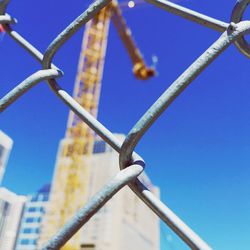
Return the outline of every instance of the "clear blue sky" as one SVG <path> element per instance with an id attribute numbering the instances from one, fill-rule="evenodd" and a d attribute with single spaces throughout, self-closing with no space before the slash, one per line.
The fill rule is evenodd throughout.
<path id="1" fill-rule="evenodd" d="M 162 200 L 210 244 L 216 250 L 250 250 L 250 142 L 250 98 L 249 73 L 250 61 L 231 46 L 178 98 L 164 115 L 156 122 L 137 147 L 137 151 L 143 156 L 147 164 L 147 172 L 154 184 L 160 187 Z M 124 14 L 136 40 L 146 59 L 150 63 L 152 54 L 159 57 L 158 77 L 145 83 L 135 81 L 131 72 L 131 64 L 124 48 L 113 26 L 111 24 L 99 112 L 99 120 L 112 131 L 127 134 L 135 123 L 170 84 L 206 49 L 219 37 L 219 33 L 172 15 L 147 4 L 146 6 L 128 11 Z M 3 185 L 20 194 L 32 193 L 50 180 L 52 175 L 59 140 L 64 136 L 68 110 L 54 95 L 45 83 L 41 83 L 14 104 L 0 116 L 0 128 L 13 138 L 14 144 Z M 56 0 L 33 1 L 29 0 L 17 1 L 13 0 L 7 11 L 20 21 L 14 28 L 43 52 L 55 36 L 86 8 L 89 2 L 78 0 L 72 2 Z M 18 83 L 40 68 L 39 64 L 6 35 L 0 45 L 0 62 L 1 76 L 0 97 Z M 55 62 L 65 72 L 65 76 L 58 82 L 71 93 L 75 77 L 82 35 L 82 30 L 63 47 L 56 57 Z M 228 22 L 235 0 L 205 1 L 189 0 L 179 1 L 179 4 Z M 162 237 L 162 250 L 174 249 L 178 250 L 187 249 L 164 225 L 164 230 L 173 237 L 172 246 L 167 245 Z"/>

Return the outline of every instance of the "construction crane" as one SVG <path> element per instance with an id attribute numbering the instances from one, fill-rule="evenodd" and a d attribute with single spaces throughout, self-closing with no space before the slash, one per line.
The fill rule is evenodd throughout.
<path id="1" fill-rule="evenodd" d="M 89 127 L 84 123 L 71 111 L 69 116 L 65 138 L 61 142 L 59 147 L 54 175 L 52 183 L 49 205 L 46 213 L 38 246 L 40 247 L 64 225 L 68 219 L 74 215 L 78 209 L 84 205 L 87 199 L 88 187 L 88 182 L 91 170 L 85 161 L 85 156 L 92 155 L 95 136 Z M 147 67 L 139 50 L 136 46 L 134 41 L 123 17 L 117 1 L 113 1 L 96 15 L 93 19 L 86 24 L 76 79 L 74 89 L 73 98 L 83 107 L 94 116 L 97 116 L 99 100 L 107 43 L 110 20 L 112 20 L 128 52 L 133 64 L 133 72 L 136 78 L 141 80 L 145 80 L 155 75 L 155 71 L 152 67 Z M 66 250 L 80 250 L 80 234 L 78 233 L 61 249 Z"/>

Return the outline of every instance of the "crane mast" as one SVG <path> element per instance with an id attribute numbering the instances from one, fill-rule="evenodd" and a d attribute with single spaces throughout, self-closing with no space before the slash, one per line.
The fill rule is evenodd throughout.
<path id="1" fill-rule="evenodd" d="M 67 221 L 71 217 L 85 204 L 88 197 L 88 183 L 91 170 L 85 160 L 87 155 L 92 155 L 95 136 L 92 130 L 84 123 L 71 111 L 70 111 L 65 138 L 61 141 L 58 152 L 55 170 L 52 183 L 52 188 L 50 198 L 42 228 L 40 239 L 38 245 L 40 247 L 56 233 Z M 119 32 L 120 36 L 125 44 L 134 65 L 134 72 L 137 78 L 142 79 L 146 79 L 153 75 L 153 69 L 147 68 L 139 51 L 136 47 L 130 33 L 126 27 L 125 21 L 122 17 L 117 2 L 113 2 L 102 10 L 91 20 L 86 24 L 75 83 L 73 97 L 78 103 L 95 117 L 97 116 L 99 100 L 107 43 L 108 32 L 110 23 L 110 19 L 115 20 L 115 25 Z M 67 250 L 80 250 L 80 235 L 78 232 L 65 246 L 60 249 Z"/>

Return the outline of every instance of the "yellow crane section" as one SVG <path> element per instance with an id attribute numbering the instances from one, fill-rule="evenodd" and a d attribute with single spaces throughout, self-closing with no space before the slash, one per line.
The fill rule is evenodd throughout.
<path id="1" fill-rule="evenodd" d="M 84 123 L 71 111 L 69 115 L 68 123 L 65 137 L 60 143 L 52 185 L 49 203 L 42 228 L 41 236 L 38 245 L 40 247 L 56 233 L 66 222 L 71 217 L 86 203 L 88 188 L 88 183 L 91 169 L 84 161 L 85 157 L 92 154 L 95 136 L 88 126 Z M 146 67 L 140 52 L 136 47 L 129 30 L 122 16 L 117 2 L 113 2 L 97 14 L 92 20 L 88 22 L 85 29 L 73 96 L 76 101 L 94 116 L 97 116 L 100 92 L 106 51 L 109 26 L 111 17 L 128 51 L 133 63 L 133 72 L 138 79 L 147 79 L 154 75 L 154 70 Z M 78 233 L 61 249 L 66 250 L 80 250 L 80 234 Z"/>
<path id="2" fill-rule="evenodd" d="M 139 49 L 137 48 L 135 43 L 132 37 L 130 29 L 127 27 L 126 22 L 122 15 L 121 9 L 119 7 L 118 3 L 115 1 L 113 1 L 111 7 L 112 5 L 112 15 L 111 17 L 114 24 L 119 35 L 125 46 L 132 61 L 133 65 L 133 72 L 136 78 L 142 80 L 146 80 L 155 75 L 155 71 L 153 68 L 147 67 L 144 61 Z"/>

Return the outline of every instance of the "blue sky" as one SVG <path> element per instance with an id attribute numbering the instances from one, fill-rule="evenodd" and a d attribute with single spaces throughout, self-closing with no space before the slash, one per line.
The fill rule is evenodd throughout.
<path id="1" fill-rule="evenodd" d="M 191 84 L 188 88 L 157 121 L 139 143 L 137 151 L 146 161 L 148 174 L 154 183 L 160 187 L 162 200 L 216 250 L 248 250 L 250 243 L 250 185 L 249 174 L 250 130 L 249 71 L 250 61 L 231 46 Z M 158 56 L 159 62 L 157 66 L 158 76 L 147 82 L 137 82 L 131 72 L 131 64 L 126 52 L 113 26 L 110 30 L 98 119 L 111 131 L 127 134 L 135 123 L 170 84 L 202 53 L 221 35 L 209 29 L 175 16 L 148 4 L 144 6 L 124 13 L 136 41 L 148 63 L 152 61 L 152 55 Z M 56 98 L 45 83 L 42 82 L 0 115 L 0 128 L 14 139 L 14 146 L 9 162 L 3 185 L 20 194 L 32 193 L 45 183 L 50 182 L 53 170 L 59 140 L 64 136 L 68 110 L 60 100 Z M 14 28 L 43 52 L 51 41 L 77 16 L 86 8 L 89 3 L 77 0 L 72 3 L 65 1 L 38 1 L 25 0 L 11 2 L 8 11 L 11 15 L 17 18 L 19 22 Z M 6 35 L 0 45 L 0 56 L 1 80 L 0 97 L 10 89 L 41 67 L 35 60 Z M 59 82 L 68 91 L 72 93 L 83 30 L 78 33 L 60 50 L 55 59 L 55 63 L 64 71 L 65 75 Z M 184 0 L 177 3 L 224 21 L 229 21 L 235 0 L 206 1 Z M 164 225 L 162 235 L 172 235 L 172 247 L 162 237 L 162 250 L 175 249 L 189 249 Z"/>

